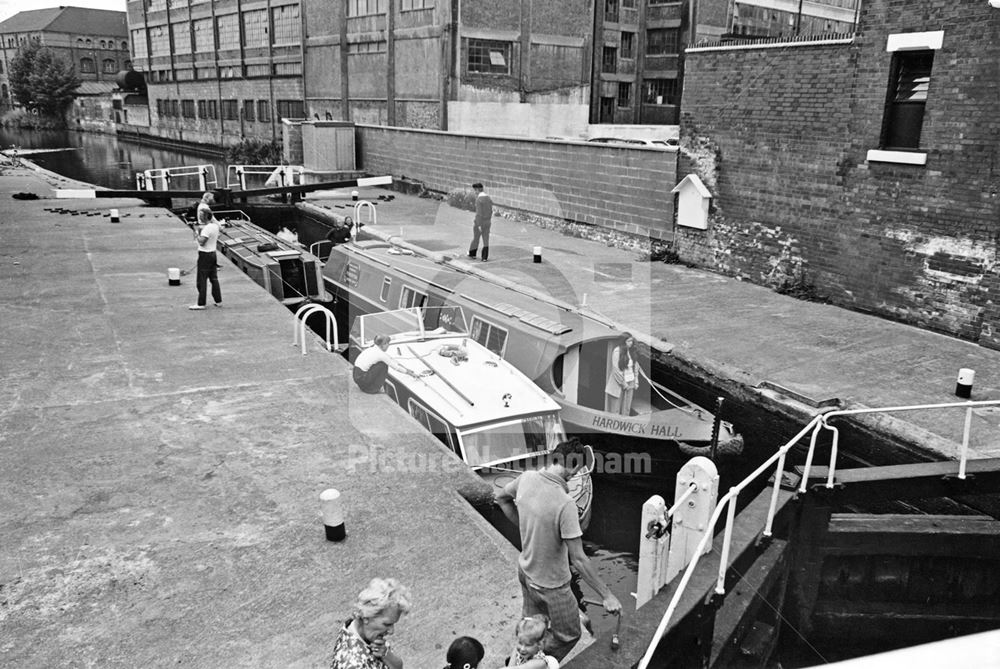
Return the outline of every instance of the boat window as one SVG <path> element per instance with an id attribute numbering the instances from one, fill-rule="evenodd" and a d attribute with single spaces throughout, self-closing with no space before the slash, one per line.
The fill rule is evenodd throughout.
<path id="1" fill-rule="evenodd" d="M 386 277 L 383 282 L 380 295 L 380 299 L 383 303 L 387 301 L 392 281 L 390 277 Z"/>
<path id="2" fill-rule="evenodd" d="M 566 437 L 558 414 L 552 413 L 527 418 L 462 433 L 462 440 L 465 450 L 465 460 L 472 467 L 521 459 L 551 449 Z"/>
<path id="3" fill-rule="evenodd" d="M 391 381 L 387 380 L 384 383 L 386 393 L 394 402 L 399 403 L 397 391 L 395 385 Z"/>
<path id="4" fill-rule="evenodd" d="M 475 341 L 500 357 L 504 357 L 508 331 L 486 321 L 477 316 L 473 316 L 471 330 L 470 334 Z"/>
<path id="5" fill-rule="evenodd" d="M 399 306 L 400 309 L 416 307 L 422 307 L 426 299 L 426 295 L 419 292 L 408 286 L 403 286 L 402 288 Z"/>
<path id="6" fill-rule="evenodd" d="M 408 403 L 408 412 L 440 441 L 447 446 L 451 447 L 449 430 L 447 424 L 441 419 L 413 399 L 410 399 Z"/>

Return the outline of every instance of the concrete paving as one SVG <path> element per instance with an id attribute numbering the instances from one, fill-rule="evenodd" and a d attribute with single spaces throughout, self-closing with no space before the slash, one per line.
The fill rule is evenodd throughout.
<path id="1" fill-rule="evenodd" d="M 325 352 L 310 333 L 308 356 L 292 347 L 293 315 L 225 261 L 220 275 L 225 307 L 195 313 L 185 308 L 196 300 L 192 275 L 169 287 L 167 267 L 190 268 L 195 255 L 190 231 L 168 212 L 133 200 L 54 200 L 51 188 L 71 185 L 50 175 L 19 167 L 0 173 L 0 508 L 0 667 L 100 666 L 301 667 L 326 666 L 338 628 L 351 612 L 354 597 L 372 576 L 393 576 L 413 589 L 414 611 L 399 624 L 393 642 L 409 668 L 441 667 L 446 646 L 457 635 L 473 634 L 486 644 L 492 667 L 508 652 L 520 606 L 512 548 L 460 495 L 484 495 L 487 487 L 385 397 L 358 393 L 343 359 Z M 343 492 L 348 539 L 340 544 L 325 541 L 318 497 L 329 486 Z M 13 193 L 36 193 L 40 200 L 12 199 Z M 110 222 L 110 208 L 120 209 L 121 223 Z"/>
<path id="2" fill-rule="evenodd" d="M 364 227 L 364 233 L 408 243 L 467 262 L 468 266 L 604 315 L 671 355 L 677 362 L 763 403 L 777 404 L 804 422 L 816 413 L 815 405 L 836 399 L 844 409 L 887 407 L 962 402 L 953 394 L 960 368 L 976 370 L 972 400 L 1000 400 L 1000 352 L 961 340 L 830 305 L 799 300 L 762 287 L 703 270 L 648 261 L 638 246 L 624 246 L 611 238 L 596 240 L 576 236 L 578 231 L 529 221 L 514 215 L 494 216 L 489 262 L 466 259 L 473 215 L 438 199 L 395 193 L 378 189 L 363 189 L 359 197 L 373 201 L 378 217 Z M 854 422 L 924 450 L 930 458 L 955 458 L 962 439 L 965 410 L 949 409 L 860 416 Z M 970 457 L 1000 457 L 1000 409 L 978 408 L 973 411 Z M 309 197 L 310 206 L 326 207 L 336 215 L 354 215 L 350 200 Z M 542 264 L 533 263 L 535 246 L 541 247 Z M 367 209 L 360 211 L 360 220 L 369 221 Z"/>

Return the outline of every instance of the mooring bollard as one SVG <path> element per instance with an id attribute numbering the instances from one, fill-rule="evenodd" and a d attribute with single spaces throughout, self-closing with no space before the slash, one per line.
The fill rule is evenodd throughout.
<path id="1" fill-rule="evenodd" d="M 542 263 L 542 246 L 533 246 L 533 263 Z"/>
<path id="2" fill-rule="evenodd" d="M 320 496 L 326 539 L 329 541 L 338 542 L 344 540 L 346 535 L 341 498 L 341 494 L 338 490 L 330 488 L 322 492 Z"/>
<path id="3" fill-rule="evenodd" d="M 167 270 L 168 278 L 168 285 L 173 286 L 177 286 L 181 285 L 180 274 L 179 268 L 172 267 Z"/>
<path id="4" fill-rule="evenodd" d="M 110 219 L 112 223 L 120 223 L 119 211 L 118 209 L 110 209 Z"/>
<path id="5" fill-rule="evenodd" d="M 351 194 L 352 196 L 352 200 L 354 201 L 358 201 L 359 197 L 359 193 L 357 190 L 353 190 Z"/>
<path id="6" fill-rule="evenodd" d="M 959 371 L 955 391 L 955 395 L 961 398 L 966 399 L 971 398 L 971 392 L 975 374 L 974 369 L 962 368 Z"/>

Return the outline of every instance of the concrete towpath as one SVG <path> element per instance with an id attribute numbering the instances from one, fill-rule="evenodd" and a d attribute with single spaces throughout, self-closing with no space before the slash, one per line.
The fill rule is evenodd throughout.
<path id="1" fill-rule="evenodd" d="M 393 642 L 409 668 L 442 666 L 446 647 L 456 635 L 471 634 L 486 643 L 491 667 L 508 651 L 520 606 L 513 548 L 458 494 L 483 495 L 486 486 L 386 397 L 357 393 L 343 358 L 326 353 L 310 333 L 308 356 L 291 346 L 294 316 L 226 261 L 220 274 L 225 307 L 198 312 L 185 308 L 196 299 L 191 275 L 178 287 L 168 286 L 167 267 L 189 268 L 195 255 L 190 231 L 168 212 L 133 200 L 51 200 L 53 186 L 69 187 L 65 180 L 20 167 L 0 172 L 0 535 L 0 667 L 163 666 L 222 667 L 326 667 L 338 627 L 350 616 L 355 596 L 372 576 L 396 577 L 413 590 L 414 610 L 399 623 Z M 318 497 L 329 486 L 343 492 L 348 538 L 342 544 L 325 541 Z M 13 193 L 34 193 L 39 200 L 12 199 Z M 111 223 L 109 208 L 120 209 L 121 223 Z"/>
<path id="2" fill-rule="evenodd" d="M 638 245 L 624 247 L 610 237 L 594 239 L 577 236 L 579 231 L 525 221 L 515 216 L 494 216 L 489 261 L 467 259 L 473 214 L 435 198 L 414 196 L 377 189 L 364 189 L 359 196 L 373 202 L 377 219 L 365 207 L 355 215 L 350 199 L 309 198 L 309 203 L 368 222 L 364 230 L 380 237 L 398 239 L 431 251 L 447 254 L 477 270 L 485 271 L 573 304 L 584 304 L 634 333 L 642 333 L 679 362 L 762 401 L 779 403 L 805 422 L 825 400 L 837 400 L 843 408 L 910 406 L 964 401 L 953 394 L 960 368 L 976 370 L 972 400 L 1000 400 L 1000 351 L 895 322 L 825 304 L 804 301 L 722 275 L 679 265 L 645 261 Z M 954 458 L 963 439 L 964 410 L 912 411 L 855 418 L 869 428 L 925 450 L 930 457 Z M 1000 409 L 979 407 L 973 411 L 971 457 L 1000 457 Z M 535 246 L 541 248 L 542 264 L 533 263 Z"/>

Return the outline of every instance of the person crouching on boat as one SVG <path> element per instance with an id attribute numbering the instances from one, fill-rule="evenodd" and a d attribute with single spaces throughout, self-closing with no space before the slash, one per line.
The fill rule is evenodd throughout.
<path id="1" fill-rule="evenodd" d="M 390 367 L 395 370 L 413 376 L 411 371 L 391 358 L 388 352 L 390 337 L 383 334 L 375 336 L 373 345 L 363 350 L 355 359 L 353 371 L 353 379 L 361 390 L 366 393 L 375 394 L 381 392 Z"/>
<path id="2" fill-rule="evenodd" d="M 638 386 L 637 365 L 634 349 L 635 339 L 627 332 L 623 332 L 617 345 L 612 352 L 611 367 L 611 373 L 607 381 L 605 391 L 606 396 L 605 411 L 630 416 L 634 391 Z"/>

